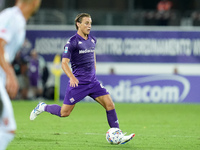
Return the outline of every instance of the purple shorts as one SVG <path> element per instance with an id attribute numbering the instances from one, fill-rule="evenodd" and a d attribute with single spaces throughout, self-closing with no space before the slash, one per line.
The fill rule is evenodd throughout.
<path id="1" fill-rule="evenodd" d="M 94 99 L 100 96 L 106 95 L 109 94 L 105 88 L 101 85 L 99 81 L 95 80 L 97 81 L 92 82 L 89 84 L 79 84 L 78 87 L 70 87 L 68 83 L 68 85 L 65 95 L 64 101 L 63 104 L 71 105 L 75 104 L 83 99 L 87 96 L 89 96 Z"/>

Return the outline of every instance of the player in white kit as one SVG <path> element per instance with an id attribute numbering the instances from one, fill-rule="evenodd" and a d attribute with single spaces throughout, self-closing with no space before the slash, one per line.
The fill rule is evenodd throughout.
<path id="1" fill-rule="evenodd" d="M 26 22 L 38 9 L 41 3 L 41 0 L 17 0 L 15 6 L 8 8 L 4 10 L 0 13 L 0 100 L 2 104 L 2 107 L 0 107 L 0 150 L 5 150 L 10 141 L 14 138 L 16 127 L 16 123 L 14 117 L 13 110 L 10 98 L 14 98 L 16 96 L 19 87 L 16 76 L 12 67 L 11 63 L 14 59 L 17 52 L 20 48 L 24 42 L 25 36 Z"/>

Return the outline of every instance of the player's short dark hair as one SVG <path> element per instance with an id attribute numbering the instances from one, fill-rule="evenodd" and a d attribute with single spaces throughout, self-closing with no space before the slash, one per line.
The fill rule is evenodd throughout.
<path id="1" fill-rule="evenodd" d="M 91 18 L 90 14 L 86 13 L 81 13 L 77 15 L 75 19 L 75 24 L 77 31 L 78 29 L 77 22 L 81 23 L 83 18 L 86 17 L 90 17 Z"/>

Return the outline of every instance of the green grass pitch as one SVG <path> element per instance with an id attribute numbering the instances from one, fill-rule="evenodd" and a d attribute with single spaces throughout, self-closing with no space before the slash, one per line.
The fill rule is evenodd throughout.
<path id="1" fill-rule="evenodd" d="M 29 121 L 29 115 L 33 108 L 37 105 L 38 101 L 12 101 L 16 120 L 18 128 L 17 129 L 17 133 L 15 138 L 9 145 L 8 150 L 129 150 L 195 150 L 200 149 L 200 104 L 143 104 L 121 103 L 117 103 L 115 104 L 120 124 L 120 129 L 128 134 L 134 132 L 136 135 L 131 141 L 123 145 L 110 145 L 105 138 L 106 132 L 109 128 L 107 121 L 105 110 L 97 103 L 86 103 L 82 102 L 78 103 L 71 114 L 68 118 L 60 118 L 45 112 L 40 115 L 33 121 Z M 47 104 L 52 104 L 52 101 L 46 101 Z M 60 101 L 59 105 L 63 105 Z"/>

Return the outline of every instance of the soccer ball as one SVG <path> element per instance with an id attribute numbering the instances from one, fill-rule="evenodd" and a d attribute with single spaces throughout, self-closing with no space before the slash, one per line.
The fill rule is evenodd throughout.
<path id="1" fill-rule="evenodd" d="M 121 143 L 121 141 L 124 135 L 123 135 L 122 131 L 118 128 L 111 128 L 107 131 L 106 135 L 106 139 L 108 142 L 108 143 L 116 145 Z"/>

